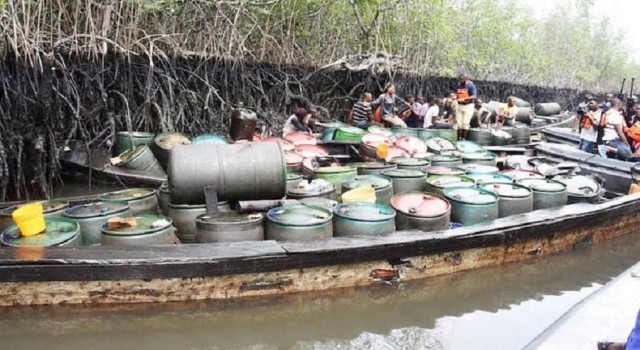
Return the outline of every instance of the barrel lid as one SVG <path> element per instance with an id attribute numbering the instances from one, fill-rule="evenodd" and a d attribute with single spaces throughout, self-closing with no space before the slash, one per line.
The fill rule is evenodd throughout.
<path id="1" fill-rule="evenodd" d="M 515 181 L 520 184 L 529 188 L 535 191 L 548 192 L 561 192 L 566 190 L 566 185 L 560 182 L 554 180 L 543 178 L 526 178 Z"/>
<path id="2" fill-rule="evenodd" d="M 383 221 L 395 218 L 395 211 L 390 207 L 386 205 L 375 203 L 357 202 L 355 203 L 350 203 L 338 204 L 334 209 L 334 213 L 335 215 L 349 219 L 361 221 Z"/>
<path id="3" fill-rule="evenodd" d="M 303 156 L 295 152 L 285 152 L 285 161 L 287 165 L 297 164 L 301 164 L 303 162 L 304 158 Z"/>
<path id="4" fill-rule="evenodd" d="M 302 179 L 303 177 L 303 175 L 298 173 L 287 173 L 287 181 Z"/>
<path id="5" fill-rule="evenodd" d="M 468 163 L 458 167 L 458 168 L 464 171 L 468 174 L 492 174 L 499 173 L 499 168 L 495 166 L 473 163 Z"/>
<path id="6" fill-rule="evenodd" d="M 471 187 L 475 184 L 474 180 L 468 177 L 460 175 L 433 175 L 427 177 L 426 182 L 431 185 L 435 187 L 441 188 L 456 187 L 463 186 L 467 186 Z"/>
<path id="7" fill-rule="evenodd" d="M 462 141 L 458 141 L 456 145 L 456 149 L 463 153 L 465 153 L 486 152 L 483 146 L 478 143 L 472 141 L 464 140 L 460 140 Z"/>
<path id="8" fill-rule="evenodd" d="M 535 171 L 535 167 L 528 162 L 532 157 L 521 155 L 512 155 L 506 157 L 505 163 L 506 167 L 512 169 L 520 170 Z"/>
<path id="9" fill-rule="evenodd" d="M 307 189 L 307 187 L 295 187 L 287 191 L 288 196 L 289 195 L 301 196 L 318 195 L 334 192 L 335 190 L 335 186 L 327 181 L 324 186 L 320 187 L 315 187 L 312 189 Z"/>
<path id="10" fill-rule="evenodd" d="M 492 192 L 496 194 L 500 197 L 515 198 L 524 198 L 529 197 L 532 193 L 531 189 L 528 188 L 521 185 L 510 183 L 485 183 L 481 185 L 480 184 L 480 188 Z"/>
<path id="11" fill-rule="evenodd" d="M 383 176 L 375 175 L 360 175 L 350 180 L 343 182 L 342 185 L 343 188 L 353 189 L 366 187 L 364 188 L 382 189 L 390 187 L 392 183 L 391 179 Z"/>
<path id="12" fill-rule="evenodd" d="M 431 157 L 431 162 L 443 162 L 458 161 L 462 159 L 463 158 L 459 155 L 455 154 L 438 154 Z"/>
<path id="13" fill-rule="evenodd" d="M 144 152 L 148 147 L 148 146 L 144 144 L 140 144 L 131 149 L 129 149 L 125 151 L 119 155 L 117 156 L 121 159 L 121 163 L 117 164 L 121 166 L 130 162 Z"/>
<path id="14" fill-rule="evenodd" d="M 125 211 L 130 207 L 126 201 L 97 201 L 94 202 L 78 205 L 65 210 L 63 216 L 75 219 L 88 218 L 100 216 L 105 216 Z"/>
<path id="15" fill-rule="evenodd" d="M 325 147 L 317 145 L 311 144 L 300 144 L 296 145 L 294 149 L 296 153 L 300 154 L 303 158 L 311 158 L 321 156 L 325 156 L 329 154 L 329 151 Z"/>
<path id="16" fill-rule="evenodd" d="M 435 196 L 419 192 L 408 192 L 393 196 L 390 203 L 393 208 L 405 214 L 422 217 L 438 217 L 443 215 L 450 211 L 450 206 L 449 202 L 439 196 Z"/>
<path id="17" fill-rule="evenodd" d="M 392 159 L 391 159 L 390 163 L 393 163 L 402 166 L 427 166 L 431 163 L 430 162 L 429 160 L 414 158 L 406 157 L 396 157 Z"/>
<path id="18" fill-rule="evenodd" d="M 515 180 L 517 180 L 525 178 L 544 178 L 544 176 L 539 173 L 532 171 L 525 170 L 521 170 L 507 169 L 508 170 L 503 170 L 499 172 L 506 175 L 507 175 L 511 177 Z"/>
<path id="19" fill-rule="evenodd" d="M 495 203 L 498 199 L 498 197 L 495 193 L 478 188 L 470 187 L 452 187 L 444 190 L 444 195 L 447 199 L 467 204 L 475 205 L 479 205 Z"/>
<path id="20" fill-rule="evenodd" d="M 403 157 L 408 157 L 409 155 L 407 151 L 399 147 L 395 146 L 390 146 L 388 151 L 388 155 L 386 159 L 389 160 L 396 158 Z"/>
<path id="21" fill-rule="evenodd" d="M 586 176 L 580 175 L 560 175 L 553 177 L 553 181 L 554 180 L 561 182 L 567 186 L 567 191 L 570 195 L 574 196 L 583 197 L 592 197 L 598 195 L 600 191 L 600 186 L 597 182 L 590 178 Z"/>
<path id="22" fill-rule="evenodd" d="M 229 143 L 227 139 L 223 136 L 215 134 L 203 134 L 196 137 L 192 140 L 192 144 L 196 145 L 197 144 L 227 144 Z"/>
<path id="23" fill-rule="evenodd" d="M 391 169 L 383 172 L 382 175 L 387 176 L 393 178 L 417 178 L 424 177 L 427 175 L 423 171 L 415 169 Z"/>
<path id="24" fill-rule="evenodd" d="M 366 132 L 362 129 L 358 127 L 346 125 L 344 126 L 338 127 L 338 130 L 341 132 L 351 134 L 360 135 L 364 135 L 365 133 Z"/>
<path id="25" fill-rule="evenodd" d="M 437 152 L 445 150 L 451 150 L 456 149 L 454 143 L 447 139 L 440 137 L 431 137 L 425 141 L 426 145 L 427 145 L 429 150 L 435 151 Z"/>
<path id="26" fill-rule="evenodd" d="M 104 224 L 100 230 L 104 234 L 118 236 L 134 236 L 150 234 L 169 228 L 172 224 L 172 221 L 170 217 L 158 215 L 143 215 L 141 216 L 136 216 L 135 218 L 137 225 L 134 227 L 121 227 L 110 230 L 106 228 L 108 224 Z"/>
<path id="27" fill-rule="evenodd" d="M 397 167 L 397 164 L 390 164 L 382 162 L 362 162 L 353 164 L 351 165 L 355 165 L 358 169 L 392 169 Z"/>
<path id="28" fill-rule="evenodd" d="M 134 138 L 152 138 L 156 135 L 154 133 L 137 131 L 130 132 L 126 131 L 119 131 L 118 133 L 117 131 L 117 136 L 124 136 L 128 137 L 130 136 Z"/>
<path id="29" fill-rule="evenodd" d="M 175 145 L 188 145 L 192 143 L 188 136 L 182 133 L 176 132 L 165 132 L 167 133 L 162 133 L 156 136 L 153 142 L 158 146 L 163 149 L 168 150 L 172 149 Z"/>
<path id="30" fill-rule="evenodd" d="M 109 201 L 128 201 L 143 198 L 149 197 L 155 195 L 155 190 L 151 188 L 130 188 L 126 189 L 102 194 L 99 197 L 100 200 Z"/>
<path id="31" fill-rule="evenodd" d="M 428 148 L 425 142 L 421 139 L 417 137 L 411 136 L 403 135 L 397 137 L 395 145 L 399 147 L 404 149 L 411 154 L 422 153 L 426 153 Z"/>
<path id="32" fill-rule="evenodd" d="M 512 135 L 506 131 L 501 129 L 497 129 L 492 131 L 492 136 L 508 139 L 512 137 Z M 503 129 L 505 128 L 507 127 L 503 127 Z"/>
<path id="33" fill-rule="evenodd" d="M 353 172 L 357 171 L 356 167 L 350 166 L 330 166 L 326 167 L 321 167 L 317 169 L 314 170 L 314 174 L 335 174 Z"/>
<path id="34" fill-rule="evenodd" d="M 298 145 L 308 144 L 315 145 L 317 142 L 316 138 L 309 134 L 304 132 L 299 132 L 295 131 L 297 132 L 289 132 L 284 135 L 283 138 L 288 141 L 297 146 Z"/>
<path id="35" fill-rule="evenodd" d="M 3 233 L 1 237 L 3 245 L 15 247 L 35 246 L 46 247 L 60 245 L 74 238 L 78 233 L 78 225 L 76 221 L 66 218 L 52 217 L 45 219 L 46 228 L 44 232 L 36 235 L 25 237 L 21 235 L 19 228 L 15 225 L 8 227 Z"/>
<path id="36" fill-rule="evenodd" d="M 242 214 L 234 211 L 218 211 L 220 212 L 209 214 L 202 214 L 197 217 L 196 221 L 201 223 L 222 224 L 245 223 L 255 223 L 263 221 L 263 215 L 259 213 Z"/>
<path id="37" fill-rule="evenodd" d="M 412 154 L 412 158 L 425 160 L 429 160 L 436 154 L 429 152 L 421 152 L 417 153 Z"/>
<path id="38" fill-rule="evenodd" d="M 322 207 L 306 205 L 293 205 L 289 206 L 284 206 L 271 209 L 267 214 L 268 219 L 274 222 L 285 225 L 296 226 L 308 226 L 326 223 L 332 219 L 332 212 Z"/>
<path id="39" fill-rule="evenodd" d="M 300 203 L 304 205 L 317 206 L 328 209 L 332 211 L 335 206 L 338 205 L 338 202 L 334 200 L 326 198 L 320 197 L 311 197 L 307 198 L 302 198 L 298 200 Z"/>
<path id="40" fill-rule="evenodd" d="M 489 152 L 477 152 L 475 153 L 463 153 L 462 156 L 463 159 L 476 160 L 492 160 L 496 158 L 496 154 Z"/>
<path id="41" fill-rule="evenodd" d="M 381 144 L 386 144 L 391 145 L 393 144 L 391 140 L 386 136 L 381 134 L 373 133 L 367 133 L 362 136 L 362 140 L 361 141 L 362 143 L 371 147 L 376 147 Z"/>
<path id="42" fill-rule="evenodd" d="M 370 126 L 367 130 L 369 134 L 370 133 L 379 134 L 387 137 L 391 137 L 393 134 L 393 133 L 390 129 L 384 128 L 376 125 L 372 125 L 374 126 Z"/>
<path id="43" fill-rule="evenodd" d="M 424 167 L 425 172 L 429 175 L 464 175 L 465 173 L 463 170 L 457 169 L 441 166 L 430 166 L 425 168 Z"/>
<path id="44" fill-rule="evenodd" d="M 69 204 L 67 201 L 57 200 L 48 200 L 46 201 L 39 201 L 43 206 L 43 214 L 47 214 L 49 213 L 58 211 L 67 208 Z M 0 209 L 0 217 L 7 217 L 12 218 L 12 213 L 22 205 L 16 205 Z"/>
<path id="45" fill-rule="evenodd" d="M 492 183 L 496 182 L 505 183 L 512 183 L 513 179 L 510 177 L 506 175 L 502 174 L 467 174 L 466 176 L 475 180 L 477 184 L 487 183 L 491 182 Z"/>

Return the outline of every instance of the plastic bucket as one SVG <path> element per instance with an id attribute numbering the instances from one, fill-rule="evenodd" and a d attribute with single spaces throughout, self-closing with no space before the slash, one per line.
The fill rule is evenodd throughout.
<path id="1" fill-rule="evenodd" d="M 40 203 L 33 203 L 21 207 L 14 211 L 12 215 L 13 218 L 21 232 L 22 236 L 33 236 L 45 230 L 46 228 L 43 211 L 43 205 Z"/>

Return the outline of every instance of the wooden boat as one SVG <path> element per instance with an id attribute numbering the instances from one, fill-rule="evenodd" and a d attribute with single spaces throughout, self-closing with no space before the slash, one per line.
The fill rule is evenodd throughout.
<path id="1" fill-rule="evenodd" d="M 580 141 L 579 133 L 571 128 L 553 127 L 542 129 L 542 133 L 546 141 L 554 143 L 559 143 L 573 146 L 577 147 Z"/>

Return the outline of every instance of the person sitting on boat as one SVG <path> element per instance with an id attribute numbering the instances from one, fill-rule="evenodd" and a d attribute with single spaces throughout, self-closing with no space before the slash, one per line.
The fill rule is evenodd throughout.
<path id="1" fill-rule="evenodd" d="M 416 115 L 418 119 L 418 126 L 421 127 L 424 122 L 424 117 L 429 107 L 423 96 L 419 95 L 416 98 L 416 102 L 412 108 L 413 111 Z"/>
<path id="2" fill-rule="evenodd" d="M 438 118 L 434 124 L 433 122 L 432 128 L 439 129 L 453 129 L 455 121 L 455 110 L 452 106 L 453 100 L 447 97 L 444 101 L 440 101 L 439 106 L 439 113 Z"/>
<path id="3" fill-rule="evenodd" d="M 483 121 L 487 121 L 487 128 L 489 125 L 491 112 L 483 106 L 483 101 L 479 99 L 474 102 L 474 115 L 471 121 L 470 127 L 474 128 L 478 128 L 482 126 Z"/>
<path id="4" fill-rule="evenodd" d="M 470 124 L 474 111 L 474 103 L 477 98 L 477 89 L 474 83 L 470 79 L 469 75 L 465 74 L 460 74 L 459 79 L 460 83 L 456 91 L 456 100 L 458 105 L 456 111 L 456 118 L 455 116 L 458 132 L 458 140 L 466 139 Z"/>
<path id="5" fill-rule="evenodd" d="M 374 120 L 374 118 L 371 103 L 372 99 L 372 95 L 368 92 L 364 92 L 361 97 L 360 101 L 356 102 L 352 108 L 350 113 L 348 122 L 349 124 L 366 130 Z"/>
<path id="6" fill-rule="evenodd" d="M 312 106 L 308 110 L 308 115 L 309 113 L 307 124 L 311 132 L 321 133 L 322 132 L 324 128 L 331 128 L 332 126 L 328 124 L 319 121 L 318 116 L 318 110 L 317 108 Z"/>
<path id="7" fill-rule="evenodd" d="M 441 101 L 434 96 L 430 96 L 428 101 L 426 105 L 428 107 L 426 112 L 423 118 L 423 128 L 434 128 L 437 123 L 440 110 L 439 105 L 440 107 Z"/>
<path id="8" fill-rule="evenodd" d="M 383 93 L 371 104 L 374 106 L 380 108 L 380 117 L 385 123 L 395 127 L 401 127 L 406 128 L 407 126 L 405 122 L 400 118 L 396 114 L 397 109 L 402 105 L 410 107 L 407 102 L 395 94 L 395 84 L 388 84 L 385 88 Z"/>
<path id="9" fill-rule="evenodd" d="M 611 108 L 605 113 L 601 117 L 598 123 L 599 128 L 598 141 L 602 140 L 603 144 L 599 144 L 598 149 L 600 155 L 604 157 L 610 154 L 621 160 L 630 160 L 634 157 L 631 149 L 623 130 L 624 120 L 621 113 L 622 103 L 619 99 L 613 98 L 611 101 Z"/>
<path id="10" fill-rule="evenodd" d="M 518 109 L 516 105 L 515 106 L 515 101 L 514 97 L 510 96 L 506 99 L 506 103 L 501 105 L 496 108 L 496 128 L 500 128 L 502 125 L 511 126 L 516 118 Z"/>
<path id="11" fill-rule="evenodd" d="M 293 115 L 288 118 L 284 126 L 283 133 L 284 134 L 291 132 L 306 132 L 311 133 L 311 130 L 309 126 L 309 121 L 311 118 L 311 116 L 305 108 L 300 107 L 295 110 Z"/>
<path id="12" fill-rule="evenodd" d="M 600 110 L 598 100 L 593 98 L 591 98 L 586 105 L 584 109 L 579 112 L 580 117 L 579 122 L 579 128 L 580 138 L 579 149 L 588 153 L 593 153 L 596 145 L 598 133 L 596 129 L 601 116 L 602 111 Z"/>
<path id="13" fill-rule="evenodd" d="M 417 102 L 415 97 L 412 95 L 407 95 L 405 99 L 408 105 L 407 106 L 403 106 L 402 110 L 403 112 L 400 117 L 403 119 L 409 128 L 414 128 L 418 127 L 418 122 L 419 118 L 417 113 L 422 105 Z"/>

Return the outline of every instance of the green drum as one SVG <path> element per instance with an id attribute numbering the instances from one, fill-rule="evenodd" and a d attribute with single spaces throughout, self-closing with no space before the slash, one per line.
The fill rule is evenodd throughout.
<path id="1" fill-rule="evenodd" d="M 430 160 L 424 159 L 405 157 L 396 157 L 389 162 L 392 164 L 396 164 L 398 169 L 404 169 L 421 170 L 427 167 L 431 164 Z"/>
<path id="2" fill-rule="evenodd" d="M 176 229 L 176 234 L 181 243 L 195 243 L 196 227 L 196 218 L 201 215 L 206 213 L 206 205 L 173 204 L 169 204 L 169 217 L 173 220 L 173 225 Z"/>
<path id="3" fill-rule="evenodd" d="M 396 230 L 395 221 L 395 213 L 394 209 L 386 205 L 375 203 L 346 203 L 337 205 L 333 211 L 334 215 L 333 220 L 334 236 L 339 237 L 370 236 L 378 236 L 392 233 Z"/>
<path id="4" fill-rule="evenodd" d="M 405 128 L 395 127 L 391 129 L 394 135 L 399 136 L 409 136 L 418 137 L 418 129 L 412 128 Z"/>
<path id="5" fill-rule="evenodd" d="M 132 215 L 128 202 L 122 201 L 118 202 L 114 201 L 100 201 L 83 204 L 66 209 L 63 215 L 67 218 L 75 220 L 78 224 L 82 238 L 82 244 L 86 246 L 100 245 L 101 241 L 101 228 L 109 219 L 117 217 L 131 217 Z"/>
<path id="6" fill-rule="evenodd" d="M 135 216 L 137 225 L 134 227 L 122 227 L 113 229 L 109 229 L 107 224 L 103 225 L 101 231 L 101 237 L 102 245 L 123 246 L 163 245 L 175 244 L 172 223 L 169 217 L 154 215 Z"/>
<path id="7" fill-rule="evenodd" d="M 422 129 L 418 129 L 418 138 L 419 138 L 426 141 L 427 140 L 433 137 L 436 137 L 437 135 L 437 130 L 435 129 L 426 129 L 420 128 Z"/>
<path id="8" fill-rule="evenodd" d="M 115 155 L 119 155 L 129 150 L 134 148 L 139 145 L 145 145 L 151 147 L 155 136 L 153 133 L 143 132 L 131 132 L 123 131 L 121 132 L 117 132 L 116 137 L 114 153 Z"/>
<path id="9" fill-rule="evenodd" d="M 500 183 L 509 184 L 513 183 L 513 179 L 507 175 L 496 173 L 490 174 L 474 173 L 465 175 L 474 180 L 477 185 L 481 185 L 485 183 Z"/>
<path id="10" fill-rule="evenodd" d="M 353 142 L 360 143 L 365 132 L 364 130 L 357 127 L 351 126 L 343 126 L 336 129 L 334 136 L 335 141 L 344 141 Z"/>
<path id="11" fill-rule="evenodd" d="M 219 212 L 214 214 L 205 214 L 201 215 L 196 218 L 196 227 L 195 242 L 200 243 L 236 242 L 243 241 L 260 241 L 264 239 L 263 219 L 263 215 L 259 213 L 249 214 L 242 214 L 234 212 Z"/>
<path id="12" fill-rule="evenodd" d="M 432 175 L 427 177 L 426 182 L 425 192 L 437 195 L 442 195 L 445 189 L 451 187 L 471 187 L 475 186 L 475 181 L 468 177 L 461 175 Z"/>
<path id="13" fill-rule="evenodd" d="M 267 220 L 266 239 L 280 241 L 303 241 L 323 239 L 327 239 L 333 237 L 333 229 L 332 220 L 333 216 L 331 211 L 321 207 L 302 205 L 293 205 L 291 206 L 284 206 L 272 209 L 267 214 Z"/>
<path id="14" fill-rule="evenodd" d="M 460 155 L 450 154 L 438 154 L 431 157 L 431 165 L 444 167 L 455 168 L 463 165 L 463 160 Z"/>
<path id="15" fill-rule="evenodd" d="M 496 158 L 496 154 L 489 152 L 482 152 L 480 153 L 463 153 L 462 158 L 463 164 L 477 164 L 491 166 L 495 166 L 497 162 Z"/>
<path id="16" fill-rule="evenodd" d="M 144 145 L 139 145 L 132 149 L 127 151 L 119 155 L 119 158 L 123 161 L 117 165 L 127 169 L 138 170 L 148 172 L 164 174 L 164 171 L 148 146 Z"/>
<path id="17" fill-rule="evenodd" d="M 455 144 L 458 140 L 457 134 L 457 130 L 449 129 L 435 129 L 437 130 L 437 134 L 435 134 L 439 137 L 444 138 Z"/>
<path id="18" fill-rule="evenodd" d="M 397 169 L 397 164 L 391 163 L 386 164 L 382 162 L 364 162 L 362 163 L 356 163 L 358 175 L 380 175 L 384 172 L 390 170 Z"/>
<path id="19" fill-rule="evenodd" d="M 492 135 L 490 129 L 476 128 L 471 128 L 468 133 L 468 140 L 473 141 L 483 146 L 490 146 L 492 142 Z"/>
<path id="20" fill-rule="evenodd" d="M 299 202 L 304 205 L 315 206 L 321 207 L 331 211 L 338 205 L 338 202 L 334 200 L 320 197 L 309 197 L 311 198 L 307 198 L 299 199 Z"/>
<path id="21" fill-rule="evenodd" d="M 152 146 L 152 150 L 159 163 L 166 168 L 169 158 L 170 151 L 177 145 L 190 145 L 191 141 L 189 137 L 185 134 L 176 132 L 167 132 L 159 134 L 155 137 Z"/>
<path id="22" fill-rule="evenodd" d="M 214 134 L 204 134 L 196 137 L 192 140 L 191 144 L 195 145 L 200 144 L 227 144 L 229 143 L 227 139 L 223 136 Z"/>
<path id="23" fill-rule="evenodd" d="M 560 182 L 544 178 L 525 178 L 516 181 L 516 183 L 531 189 L 533 192 L 533 197 L 534 201 L 533 208 L 535 210 L 541 209 L 561 207 L 567 204 L 568 198 L 567 186 Z"/>
<path id="24" fill-rule="evenodd" d="M 393 194 L 392 179 L 379 175 L 362 175 L 354 178 L 354 179 L 343 182 L 342 187 L 342 193 L 359 188 L 372 188 L 375 190 L 376 202 L 380 204 L 388 204 Z"/>
<path id="25" fill-rule="evenodd" d="M 452 187 L 444 190 L 444 196 L 451 204 L 451 218 L 453 222 L 458 222 L 465 226 L 469 226 L 487 222 L 497 219 L 499 217 L 498 196 L 494 193 L 479 188 L 459 187 Z"/>
<path id="26" fill-rule="evenodd" d="M 478 186 L 483 189 L 495 193 L 499 198 L 499 217 L 505 217 L 513 215 L 531 212 L 533 209 L 533 196 L 532 191 L 528 188 L 520 185 L 509 183 L 486 183 Z"/>
<path id="27" fill-rule="evenodd" d="M 322 167 L 315 170 L 313 174 L 313 179 L 323 179 L 330 183 L 334 185 L 337 195 L 341 195 L 342 191 L 342 183 L 349 180 L 354 179 L 357 175 L 357 168 L 352 166 L 338 166 L 336 167 Z"/>
<path id="28" fill-rule="evenodd" d="M 81 237 L 78 223 L 74 220 L 66 218 L 56 217 L 47 217 L 45 221 L 46 228 L 44 232 L 31 236 L 22 236 L 17 225 L 12 225 L 5 229 L 0 237 L 2 245 L 13 247 L 73 247 L 81 245 Z"/>
<path id="29" fill-rule="evenodd" d="M 296 187 L 288 190 L 286 194 L 286 198 L 291 199 L 299 199 L 297 200 L 308 198 L 324 198 L 333 200 L 337 199 L 336 191 L 336 187 L 331 183 L 329 183 L 325 186 L 308 186 L 311 188 L 305 187 Z"/>
<path id="30" fill-rule="evenodd" d="M 59 200 L 48 200 L 39 202 L 43 205 L 43 213 L 45 218 L 52 217 L 62 217 L 65 211 L 68 207 L 68 202 Z M 12 217 L 13 212 L 21 206 L 11 206 L 0 210 L 0 232 L 4 231 L 8 227 L 15 224 L 15 223 Z"/>
<path id="31" fill-rule="evenodd" d="M 125 201 L 128 203 L 132 213 L 135 216 L 147 214 L 156 214 L 158 211 L 158 200 L 155 189 L 149 188 L 131 188 L 129 189 L 121 190 L 102 194 L 98 198 L 103 201 L 114 201 L 118 202 Z"/>
<path id="32" fill-rule="evenodd" d="M 426 232 L 446 230 L 449 226 L 451 208 L 449 202 L 438 196 L 429 195 L 421 192 L 408 192 L 395 195 L 391 201 L 391 206 L 397 211 L 396 216 L 396 226 L 397 230 L 420 230 Z"/>
<path id="33" fill-rule="evenodd" d="M 169 205 L 171 201 L 171 194 L 169 186 L 167 182 L 163 182 L 158 190 L 158 203 L 163 215 L 169 215 Z"/>
<path id="34" fill-rule="evenodd" d="M 406 169 L 393 169 L 381 173 L 392 180 L 393 193 L 397 194 L 405 192 L 421 192 L 424 190 L 426 183 L 426 173 L 420 170 Z"/>
<path id="35" fill-rule="evenodd" d="M 322 139 L 326 141 L 334 140 L 334 136 L 336 131 L 339 127 L 347 126 L 346 124 L 335 120 L 330 121 L 325 123 L 331 127 L 325 127 L 323 130 L 323 135 Z"/>

